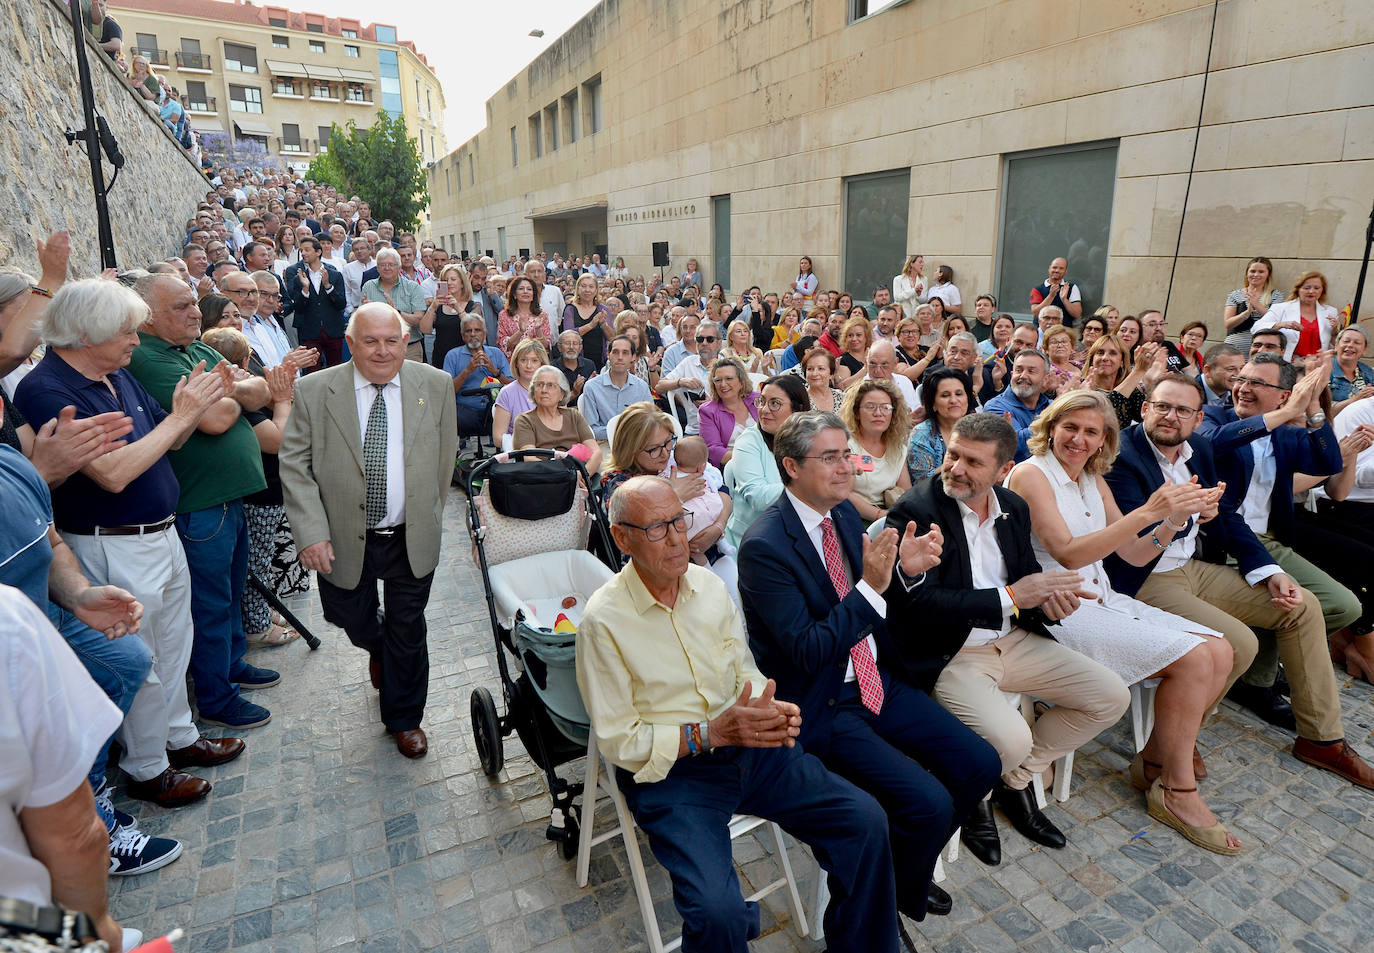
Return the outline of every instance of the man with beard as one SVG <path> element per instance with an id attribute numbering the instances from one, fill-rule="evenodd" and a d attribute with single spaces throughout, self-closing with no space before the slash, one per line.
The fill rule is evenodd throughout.
<path id="1" fill-rule="evenodd" d="M 1041 572 L 1032 550 L 1030 513 L 1025 501 L 1000 485 L 1011 469 L 1018 438 L 1011 424 L 997 414 L 966 415 L 956 423 L 939 474 L 915 484 L 889 512 L 886 525 L 904 536 L 913 522 L 917 533 L 937 526 L 945 543 L 939 563 L 913 579 L 900 569 L 884 594 L 893 630 L 893 641 L 915 686 L 926 691 L 997 750 L 1003 775 L 992 796 L 1018 831 L 1036 843 L 1053 848 L 1065 847 L 1065 837 L 1039 809 L 1029 783 L 1052 763 L 1115 722 L 1130 702 L 1122 680 L 1108 669 L 1055 641 L 1048 626 L 1076 611 L 1081 598 L 1096 598 L 1090 582 L 1074 571 Z M 962 827 L 961 839 L 987 865 L 1000 863 L 1000 841 L 989 803 L 983 801 Z M 1006 701 L 1003 692 L 1029 693 L 1054 705 L 1031 726 Z"/>
<path id="2" fill-rule="evenodd" d="M 986 411 L 1001 414 L 1013 424 L 1017 437 L 1016 463 L 1029 458 L 1028 442 L 1031 424 L 1052 400 L 1043 391 L 1049 368 L 1049 361 L 1044 352 L 1028 347 L 1017 353 L 1011 368 L 1011 384 L 1006 390 L 984 404 Z"/>
<path id="3" fill-rule="evenodd" d="M 1137 568 L 1112 555 L 1104 561 L 1114 590 L 1221 632 L 1233 647 L 1233 669 L 1227 681 L 1228 689 L 1254 662 L 1258 646 L 1251 625 L 1273 630 L 1290 683 L 1298 737 L 1291 751 L 1298 760 L 1329 770 L 1364 788 L 1374 789 L 1374 771 L 1345 740 L 1338 687 L 1331 663 L 1320 605 L 1314 595 L 1295 584 L 1255 536 L 1232 493 L 1222 496 L 1217 505 L 1178 526 L 1166 520 L 1146 529 L 1159 552 L 1154 561 Z M 1122 434 L 1120 452 L 1106 479 L 1122 513 L 1138 509 L 1163 482 L 1180 483 L 1196 478 L 1204 487 L 1219 485 L 1210 440 L 1194 433 L 1203 405 L 1203 391 L 1191 377 L 1170 374 L 1156 382 L 1147 396 L 1142 421 Z"/>

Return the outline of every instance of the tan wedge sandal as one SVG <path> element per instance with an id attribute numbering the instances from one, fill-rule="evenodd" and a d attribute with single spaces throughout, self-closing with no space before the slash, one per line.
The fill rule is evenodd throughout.
<path id="1" fill-rule="evenodd" d="M 1162 765 L 1144 758 L 1143 753 L 1137 753 L 1128 768 L 1129 779 L 1133 787 L 1140 792 L 1148 792 L 1152 783 L 1146 776 L 1146 766 L 1162 771 Z"/>
<path id="2" fill-rule="evenodd" d="M 1211 852 L 1231 856 L 1241 853 L 1243 848 L 1231 847 L 1227 841 L 1228 829 L 1220 822 L 1205 828 L 1187 824 L 1175 815 L 1164 802 L 1164 793 L 1194 793 L 1198 788 L 1174 788 L 1163 785 L 1157 778 L 1150 787 L 1147 794 L 1147 811 L 1151 817 L 1172 828 L 1192 843 Z"/>

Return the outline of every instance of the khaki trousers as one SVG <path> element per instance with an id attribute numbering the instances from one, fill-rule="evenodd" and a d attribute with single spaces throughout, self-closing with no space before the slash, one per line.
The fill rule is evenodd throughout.
<path id="1" fill-rule="evenodd" d="M 987 645 L 961 648 L 939 676 L 934 689 L 934 699 L 995 748 L 1002 762 L 1003 779 L 1010 788 L 1022 789 L 1053 761 L 1081 745 L 1118 720 L 1130 703 L 1129 690 L 1114 672 L 1062 644 L 1015 627 L 1008 634 Z M 1017 707 L 1010 706 L 1002 693 L 1029 693 L 1055 706 L 1029 726 Z"/>
<path id="2" fill-rule="evenodd" d="M 1222 632 L 1234 651 L 1233 667 L 1226 684 L 1227 689 L 1250 667 L 1257 653 L 1257 640 L 1250 626 L 1273 630 L 1292 690 L 1292 703 L 1299 737 L 1314 741 L 1334 741 L 1343 737 L 1339 691 L 1330 659 L 1321 605 L 1312 593 L 1302 589 L 1303 603 L 1294 610 L 1279 610 L 1272 605 L 1267 588 L 1249 586 L 1237 569 L 1193 559 L 1181 568 L 1151 574 L 1135 598 Z"/>
<path id="3" fill-rule="evenodd" d="M 1268 534 L 1256 534 L 1259 540 L 1276 562 L 1295 583 L 1313 594 L 1321 607 L 1327 634 L 1332 634 L 1356 622 L 1364 612 L 1357 596 L 1327 573 L 1291 548 Z M 1247 684 L 1267 688 L 1273 685 L 1276 679 L 1279 660 L 1276 642 L 1271 632 L 1263 629 L 1255 633 L 1259 643 L 1259 650 L 1254 663 L 1242 677 Z"/>

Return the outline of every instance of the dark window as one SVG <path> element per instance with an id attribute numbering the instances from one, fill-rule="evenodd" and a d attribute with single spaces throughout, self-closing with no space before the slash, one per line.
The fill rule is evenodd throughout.
<path id="1" fill-rule="evenodd" d="M 331 136 L 332 126 L 318 126 L 318 138 L 321 149 L 325 148 L 329 143 Z"/>
<path id="2" fill-rule="evenodd" d="M 282 123 L 282 137 L 285 142 L 292 144 L 299 145 L 300 141 L 300 128 L 298 124 L 290 123 Z"/>
<path id="3" fill-rule="evenodd" d="M 314 33 L 323 33 L 324 29 L 323 24 L 313 23 L 306 23 L 306 31 Z"/>
<path id="4" fill-rule="evenodd" d="M 309 51 L 313 53 L 326 53 L 326 46 L 323 41 L 309 40 L 308 43 Z"/>
<path id="5" fill-rule="evenodd" d="M 225 42 L 225 69 L 250 73 L 258 73 L 258 61 L 255 47 Z"/>
<path id="6" fill-rule="evenodd" d="M 286 18 L 269 17 L 269 26 L 280 28 L 284 28 L 288 26 Z"/>
<path id="7" fill-rule="evenodd" d="M 289 49 L 289 37 L 281 35 L 274 35 L 271 36 L 273 48 L 285 49 Z"/>
<path id="8" fill-rule="evenodd" d="M 230 98 L 230 110 L 234 111 L 261 114 L 263 110 L 262 105 L 261 90 L 255 87 L 240 86 L 231 84 L 229 88 Z"/>
<path id="9" fill-rule="evenodd" d="M 899 273 L 905 261 L 910 199 L 910 168 L 851 177 L 845 180 L 843 282 L 839 287 L 852 289 L 856 298 L 863 297 L 866 301 L 874 288 L 890 286 L 892 276 Z"/>
<path id="10" fill-rule="evenodd" d="M 1054 257 L 1065 256 L 1068 261 L 1067 278 L 1079 287 L 1084 315 L 1091 315 L 1102 303 L 1105 293 L 1105 266 L 1109 258 L 1109 237 L 1115 184 L 1118 146 L 1116 142 L 1099 143 L 1039 150 L 1007 156 L 1004 163 L 1003 196 L 996 286 L 1002 299 L 1002 308 L 1014 314 L 1029 315 L 1029 294 L 1045 277 L 1046 266 Z"/>

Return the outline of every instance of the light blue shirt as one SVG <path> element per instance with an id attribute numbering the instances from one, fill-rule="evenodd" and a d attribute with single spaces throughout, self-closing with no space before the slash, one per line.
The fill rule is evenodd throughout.
<path id="1" fill-rule="evenodd" d="M 652 396 L 648 384 L 633 374 L 627 374 L 626 384 L 618 387 L 612 382 L 609 371 L 604 371 L 588 380 L 584 387 L 580 405 L 584 417 L 598 440 L 606 440 L 607 422 L 633 403 L 652 400 Z"/>
<path id="2" fill-rule="evenodd" d="M 661 375 L 668 374 L 690 353 L 680 340 L 675 342 L 666 348 L 660 367 Z"/>
<path id="3" fill-rule="evenodd" d="M 463 380 L 457 390 L 479 387 L 485 374 L 480 370 L 468 371 L 467 369 L 472 360 L 472 351 L 465 345 L 450 349 L 445 357 L 443 370 L 456 380 Z M 491 346 L 483 346 L 490 363 L 503 376 L 509 378 L 511 374 L 508 362 L 504 353 L 498 348 Z M 486 406 L 486 398 L 475 396 L 463 396 L 455 393 L 456 405 L 481 410 Z"/>
<path id="4" fill-rule="evenodd" d="M 1035 418 L 1052 402 L 1047 395 L 1042 393 L 1034 409 L 1028 408 L 1009 388 L 988 401 L 984 407 L 984 411 L 992 413 L 1002 414 L 1009 411 L 1012 416 L 1011 422 L 1017 433 L 1018 448 L 1015 458 L 1017 463 L 1029 458 L 1030 454 L 1027 444 L 1030 434 L 1030 427 Z"/>
<path id="5" fill-rule="evenodd" d="M 727 487 L 731 495 L 732 511 L 726 527 L 726 540 L 736 548 L 745 533 L 765 508 L 777 500 L 784 489 L 773 452 L 765 443 L 762 431 L 755 426 L 747 429 L 736 439 L 731 458 L 727 465 L 728 475 Z"/>

